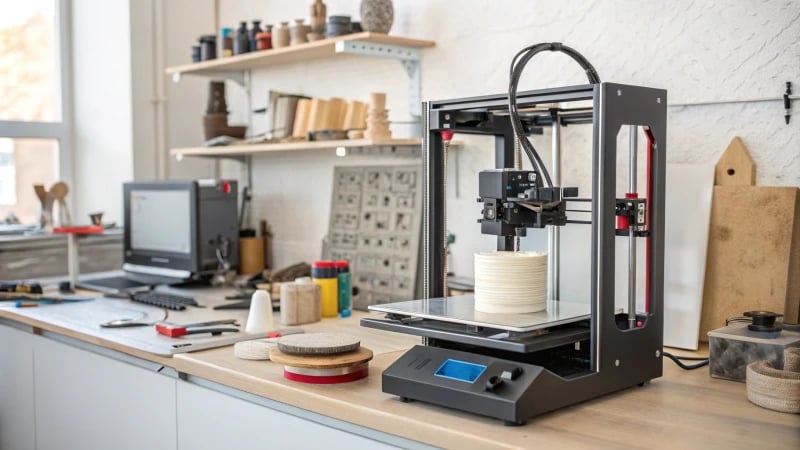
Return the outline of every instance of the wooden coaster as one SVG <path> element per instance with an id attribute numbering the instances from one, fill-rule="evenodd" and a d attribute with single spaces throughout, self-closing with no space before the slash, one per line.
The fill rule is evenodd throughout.
<path id="1" fill-rule="evenodd" d="M 372 351 L 364 347 L 361 347 L 354 351 L 342 354 L 334 355 L 317 355 L 307 356 L 286 354 L 279 349 L 272 349 L 270 352 L 270 359 L 275 362 L 287 366 L 299 368 L 324 369 L 329 369 L 350 366 L 364 363 L 371 360 L 373 356 Z"/>
<path id="2" fill-rule="evenodd" d="M 344 334 L 332 333 L 308 333 L 285 336 L 278 340 L 278 347 L 283 353 L 295 355 L 331 355 L 354 351 L 360 347 L 360 340 L 356 337 Z"/>

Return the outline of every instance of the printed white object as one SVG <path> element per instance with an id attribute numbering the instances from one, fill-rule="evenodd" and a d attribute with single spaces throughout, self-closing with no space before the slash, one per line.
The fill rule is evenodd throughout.
<path id="1" fill-rule="evenodd" d="M 256 290 L 251 297 L 251 302 L 245 331 L 248 333 L 261 333 L 275 330 L 271 298 L 269 293 L 263 290 Z"/>
<path id="2" fill-rule="evenodd" d="M 476 253 L 474 261 L 475 285 L 475 311 L 487 313 L 514 314 L 540 312 L 546 309 L 547 289 L 547 254 L 535 252 L 517 252 L 493 251 Z"/>

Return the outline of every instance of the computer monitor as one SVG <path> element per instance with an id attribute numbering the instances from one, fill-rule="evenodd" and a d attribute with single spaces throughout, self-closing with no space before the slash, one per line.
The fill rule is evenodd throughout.
<path id="1" fill-rule="evenodd" d="M 124 270 L 129 273 L 171 278 L 184 280 L 210 274 L 217 270 L 223 260 L 232 268 L 237 268 L 239 259 L 237 208 L 237 182 L 227 180 L 201 180 L 197 181 L 164 181 L 130 182 L 124 184 Z"/>

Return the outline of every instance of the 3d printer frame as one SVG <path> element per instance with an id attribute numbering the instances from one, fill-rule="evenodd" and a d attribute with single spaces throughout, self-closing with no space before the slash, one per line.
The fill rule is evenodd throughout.
<path id="1" fill-rule="evenodd" d="M 420 400 L 500 418 L 511 424 L 519 424 L 536 415 L 643 383 L 662 375 L 663 318 L 663 275 L 667 94 L 665 90 L 609 83 L 601 83 L 522 92 L 517 95 L 518 110 L 533 112 L 525 115 L 524 126 L 529 134 L 546 125 L 554 129 L 554 166 L 560 173 L 560 127 L 575 125 L 592 125 L 592 176 L 591 221 L 562 220 L 563 224 L 591 225 L 591 280 L 589 317 L 566 328 L 554 322 L 551 330 L 518 336 L 508 331 L 504 340 L 492 339 L 497 330 L 473 324 L 460 333 L 458 326 L 429 317 L 389 313 L 387 322 L 374 319 L 361 320 L 365 326 L 423 336 L 423 346 L 416 346 L 383 372 L 383 390 L 407 400 Z M 446 138 L 454 133 L 494 136 L 495 169 L 513 169 L 515 164 L 515 139 L 508 115 L 508 95 L 500 94 L 423 103 L 424 136 L 423 141 L 423 284 L 424 302 L 438 300 L 446 295 L 446 209 L 445 202 Z M 629 284 L 629 313 L 615 314 L 615 241 L 620 234 L 630 238 L 629 260 L 635 261 L 635 243 L 638 238 L 646 240 L 646 311 L 636 311 L 635 290 Z M 631 181 L 632 192 L 619 199 L 616 194 L 617 166 L 617 133 L 624 126 L 643 130 L 647 139 L 647 198 L 635 198 L 636 181 Z M 423 367 L 426 359 L 446 358 L 449 353 L 458 356 L 475 355 L 472 361 L 503 372 L 487 378 L 485 392 L 436 379 L 408 369 L 412 366 Z M 555 281 L 551 301 L 558 301 L 559 236 L 550 230 L 550 282 Z M 493 226 L 488 233 L 497 235 L 497 251 L 514 251 L 517 236 Z M 492 382 L 522 374 L 523 364 L 527 375 L 521 378 L 525 386 L 513 385 L 497 396 Z M 567 107 L 570 103 L 591 101 L 592 106 Z M 635 133 L 630 158 L 635 173 Z M 557 172 L 553 186 L 561 181 Z"/>

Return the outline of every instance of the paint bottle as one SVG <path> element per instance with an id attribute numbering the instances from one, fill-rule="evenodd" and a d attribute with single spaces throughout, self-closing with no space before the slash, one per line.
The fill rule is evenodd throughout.
<path id="1" fill-rule="evenodd" d="M 222 42 L 221 43 L 221 53 L 223 57 L 228 57 L 233 55 L 233 40 L 232 36 L 233 30 L 230 28 L 224 27 L 226 28 L 221 28 L 220 33 Z"/>
<path id="2" fill-rule="evenodd" d="M 322 317 L 336 317 L 338 314 L 338 275 L 336 267 L 332 261 L 316 261 L 312 263 L 312 281 L 320 286 L 320 294 L 322 309 Z"/>
<path id="3" fill-rule="evenodd" d="M 340 261 L 334 261 L 334 265 L 337 271 L 338 285 L 338 312 L 342 313 L 343 311 L 351 309 L 351 275 L 349 271 L 349 263 L 345 259 Z"/>

